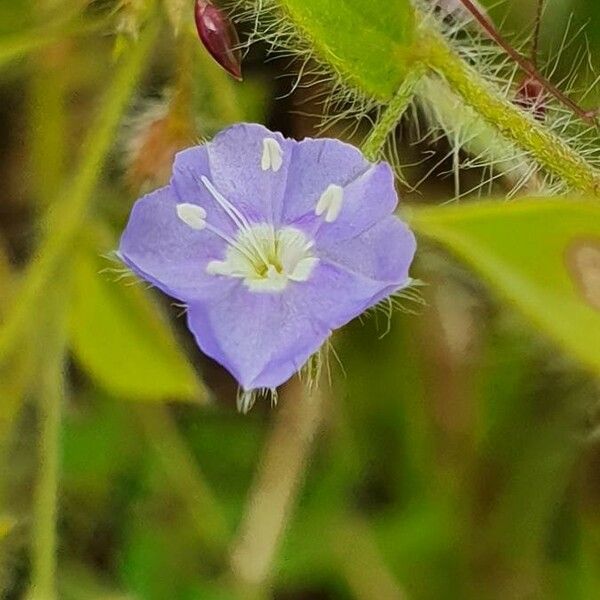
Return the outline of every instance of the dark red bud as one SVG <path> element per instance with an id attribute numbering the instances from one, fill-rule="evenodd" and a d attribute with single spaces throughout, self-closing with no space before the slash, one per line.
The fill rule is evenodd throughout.
<path id="1" fill-rule="evenodd" d="M 238 80 L 242 80 L 241 69 L 241 55 L 238 35 L 231 21 L 225 13 L 205 0 L 195 0 L 195 22 L 200 39 L 207 50 L 220 66 Z"/>
<path id="2" fill-rule="evenodd" d="M 533 116 L 538 120 L 543 121 L 546 115 L 546 108 L 547 94 L 543 84 L 539 81 L 531 77 L 527 77 L 521 84 L 517 91 L 514 102 L 523 108 L 532 112 Z"/>

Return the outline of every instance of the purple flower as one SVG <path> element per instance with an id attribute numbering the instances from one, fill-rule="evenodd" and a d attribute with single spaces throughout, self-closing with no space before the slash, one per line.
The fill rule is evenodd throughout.
<path id="1" fill-rule="evenodd" d="M 188 325 L 202 350 L 227 368 L 245 390 L 276 387 L 296 373 L 333 331 L 409 283 L 408 269 L 415 251 L 414 235 L 393 213 L 398 201 L 389 164 L 370 164 L 355 147 L 333 139 L 291 140 L 256 124 L 238 124 L 223 131 L 210 142 L 177 154 L 170 184 L 140 199 L 134 206 L 118 250 L 122 260 L 140 276 L 188 306 Z"/>

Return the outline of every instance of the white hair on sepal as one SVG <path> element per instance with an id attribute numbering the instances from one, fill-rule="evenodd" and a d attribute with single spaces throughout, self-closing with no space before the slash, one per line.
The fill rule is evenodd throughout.
<path id="1" fill-rule="evenodd" d="M 297 375 L 300 382 L 307 392 L 311 393 L 318 389 L 321 379 L 324 360 L 325 344 L 312 354 L 304 364 L 298 371 Z"/>
<path id="2" fill-rule="evenodd" d="M 346 373 L 339 356 L 332 343 L 330 336 L 316 352 L 312 354 L 304 364 L 298 370 L 296 374 L 300 383 L 308 395 L 318 392 L 323 384 L 323 369 L 327 369 L 327 383 L 331 386 L 333 381 L 329 355 L 332 355 L 339 366 L 344 377 Z M 272 408 L 278 404 L 278 388 L 259 388 L 248 390 L 239 387 L 237 392 L 236 403 L 238 411 L 245 415 L 253 408 L 257 401 L 269 399 Z"/>
<path id="3" fill-rule="evenodd" d="M 309 115 L 321 120 L 316 127 L 323 134 L 341 121 L 349 121 L 347 128 L 356 129 L 362 119 L 367 118 L 371 111 L 382 104 L 369 97 L 357 88 L 353 87 L 325 62 L 316 56 L 310 44 L 300 33 L 293 22 L 284 15 L 274 0 L 229 0 L 229 11 L 237 22 L 250 23 L 252 31 L 244 46 L 248 47 L 258 39 L 267 45 L 270 53 L 280 58 L 290 58 L 289 66 L 299 62 L 300 65 L 288 95 L 298 88 L 319 88 L 313 97 L 306 99 L 306 103 L 317 101 L 324 107 L 321 113 Z"/>
<path id="4" fill-rule="evenodd" d="M 303 366 L 298 370 L 298 378 L 309 395 L 319 390 L 320 386 L 324 385 L 325 381 L 324 377 L 325 371 L 327 375 L 326 383 L 331 387 L 333 384 L 333 378 L 332 367 L 330 357 L 333 357 L 335 361 L 338 365 L 343 376 L 346 377 L 346 371 L 342 363 L 341 359 L 334 346 L 332 339 L 333 335 L 330 335 L 316 352 L 312 354 Z"/>
<path id="5" fill-rule="evenodd" d="M 109 265 L 98 270 L 98 274 L 105 276 L 113 283 L 119 283 L 128 286 L 140 285 L 146 283 L 137 276 L 132 269 L 127 266 L 121 259 L 117 250 L 112 250 L 100 255 L 100 258 L 109 263 Z"/>
<path id="6" fill-rule="evenodd" d="M 236 399 L 237 410 L 244 415 L 245 415 L 251 410 L 255 403 L 257 398 L 258 390 L 243 390 L 242 388 L 238 388 Z"/>
<path id="7" fill-rule="evenodd" d="M 421 314 L 421 310 L 428 305 L 422 295 L 420 289 L 428 284 L 418 279 L 410 278 L 407 285 L 382 300 L 377 304 L 367 310 L 365 314 L 374 317 L 377 330 L 379 330 L 379 315 L 384 316 L 386 324 L 385 328 L 379 336 L 379 340 L 390 333 L 393 315 L 397 312 L 413 315 L 417 315 Z"/>
<path id="8" fill-rule="evenodd" d="M 245 390 L 239 386 L 237 393 L 236 400 L 236 404 L 238 411 L 244 415 L 248 414 L 258 400 L 270 399 L 271 408 L 272 407 L 276 406 L 278 402 L 278 392 L 276 388 L 258 388 L 250 390 Z"/>
<path id="9" fill-rule="evenodd" d="M 459 102 L 458 119 L 439 118 L 444 107 L 438 106 L 438 98 L 424 87 L 418 90 L 412 105 L 419 105 L 427 120 L 415 128 L 418 138 L 430 141 L 446 137 L 451 146 L 448 156 L 452 159 L 453 167 L 449 173 L 455 180 L 455 200 L 472 195 L 478 196 L 495 191 L 497 182 L 502 183 L 501 192 L 510 199 L 519 194 L 561 194 L 567 189 L 563 181 L 542 169 L 532 155 L 503 138 L 496 128 L 486 122 L 463 102 Z M 236 19 L 252 23 L 253 31 L 248 43 L 258 38 L 266 42 L 270 51 L 300 62 L 301 67 L 292 88 L 316 86 L 316 92 L 307 102 L 321 102 L 323 112 L 314 116 L 320 119 L 318 128 L 322 134 L 335 127 L 337 136 L 354 135 L 362 125 L 372 123 L 385 106 L 354 87 L 330 66 L 319 58 L 275 0 L 231 0 Z M 456 52 L 496 89 L 498 94 L 510 101 L 514 101 L 520 71 L 513 61 L 472 19 L 452 18 L 463 13 L 459 0 L 436 1 L 432 0 L 415 0 L 421 22 L 436 28 L 451 41 Z M 567 143 L 593 166 L 600 165 L 596 128 L 582 122 L 570 111 L 549 97 L 544 125 Z M 402 173 L 395 135 L 391 135 L 382 156 L 390 161 L 401 179 Z M 461 189 L 461 169 L 480 169 L 481 181 L 468 189 Z M 571 76 L 557 84 L 566 92 L 582 99 L 594 88 L 590 84 L 580 95 L 570 88 L 577 74 L 573 68 Z M 570 33 L 570 21 L 557 52 L 558 58 L 577 36 Z M 559 59 L 539 69 L 551 77 Z M 514 48 L 523 52 L 528 39 L 523 36 L 522 42 L 511 41 Z M 575 62 L 583 64 L 590 52 L 582 49 Z M 440 18 L 440 12 L 449 14 L 450 18 Z M 409 113 L 417 114 L 417 110 L 409 107 Z M 436 78 L 432 74 L 426 78 L 430 81 Z M 482 142 L 492 138 L 492 145 Z M 446 85 L 450 94 L 457 95 Z M 600 82 L 595 76 L 593 84 Z"/>
<path id="10" fill-rule="evenodd" d="M 173 301 L 169 305 L 178 311 L 175 315 L 177 319 L 181 318 L 186 314 L 187 314 L 189 308 L 187 304 L 180 302 Z"/>

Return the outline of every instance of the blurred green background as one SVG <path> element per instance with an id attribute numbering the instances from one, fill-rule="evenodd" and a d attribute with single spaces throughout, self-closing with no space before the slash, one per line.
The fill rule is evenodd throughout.
<path id="1" fill-rule="evenodd" d="M 286 60 L 268 61 L 265 48 L 257 42 L 244 59 L 244 83 L 235 83 L 210 60 L 194 33 L 191 1 L 97 0 L 0 0 L 0 315 L 7 311 L 27 265 L 42 276 L 19 307 L 21 324 L 0 352 L 0 597 L 7 599 L 27 598 L 31 579 L 55 570 L 56 590 L 28 597 L 69 599 L 218 600 L 242 597 L 270 597 L 282 600 L 368 599 L 600 599 L 600 416 L 597 381 L 451 255 L 423 239 L 412 275 L 427 284 L 390 319 L 382 313 L 354 322 L 335 336 L 317 408 L 304 401 L 295 383 L 283 390 L 278 408 L 263 400 L 246 416 L 235 411 L 236 386 L 227 373 L 199 353 L 185 327 L 182 307 L 129 277 L 111 255 L 134 199 L 168 179 L 172 154 L 236 121 L 259 121 L 296 138 L 316 134 L 322 108 L 314 88 L 292 87 L 299 65 Z M 568 73 L 588 38 L 592 64 L 600 64 L 600 8 L 595 0 L 549 0 L 542 28 L 542 55 L 549 57 L 565 34 L 588 22 L 585 32 L 562 53 L 554 79 Z M 405 194 L 404 202 L 418 205 L 443 203 L 455 194 L 448 143 L 415 142 L 409 121 L 398 130 L 398 152 L 414 183 L 428 174 L 420 190 Z M 529 33 L 536 2 L 510 0 L 491 11 L 505 33 Z M 58 475 L 57 566 L 45 554 L 53 515 L 44 513 L 44 490 L 52 494 L 52 475 Z M 269 550 L 274 554 L 266 588 L 256 590 L 247 571 Z M 358 142 L 365 131 L 338 123 L 327 134 Z M 283 533 L 277 546 L 277 511 L 283 506 Z M 461 175 L 467 185 L 481 175 L 472 170 Z M 48 261 L 64 245 L 68 259 Z M 316 437 L 310 450 L 301 433 Z M 38 254 L 38 240 L 49 240 Z"/>

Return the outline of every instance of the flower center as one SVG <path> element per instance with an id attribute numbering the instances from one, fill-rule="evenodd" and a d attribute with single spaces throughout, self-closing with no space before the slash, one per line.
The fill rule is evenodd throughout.
<path id="1" fill-rule="evenodd" d="M 285 289 L 290 281 L 300 282 L 308 280 L 319 259 L 312 254 L 313 242 L 301 231 L 292 227 L 287 227 L 277 230 L 270 224 L 253 224 L 229 201 L 217 190 L 207 177 L 201 176 L 198 183 L 205 187 L 239 230 L 234 239 L 207 222 L 207 211 L 202 207 L 192 203 L 179 203 L 176 208 L 178 217 L 191 228 L 199 231 L 206 229 L 212 232 L 227 243 L 227 250 L 224 260 L 214 260 L 207 264 L 206 270 L 210 275 L 241 278 L 250 290 L 256 292 L 280 292 Z M 329 186 L 319 202 L 318 214 L 325 213 L 325 220 L 329 222 L 336 219 L 342 203 L 341 190 L 336 186 Z M 281 165 L 280 148 L 264 143 L 263 161 L 266 165 L 263 170 L 272 167 L 276 172 Z"/>
<path id="2" fill-rule="evenodd" d="M 313 243 L 303 232 L 291 227 L 286 227 L 279 230 L 268 224 L 254 224 L 249 227 L 241 229 L 236 238 L 228 244 L 225 259 L 212 261 L 207 266 L 208 274 L 241 278 L 250 290 L 256 292 L 280 292 L 285 289 L 290 281 L 307 281 L 319 260 L 312 252 Z"/>

